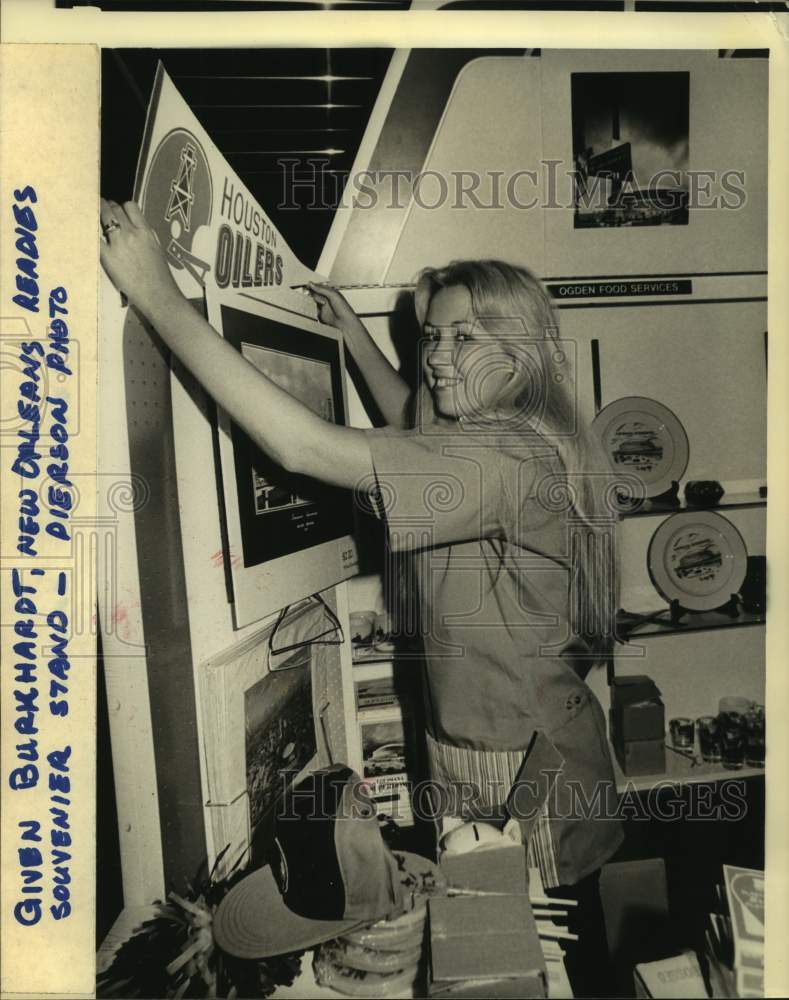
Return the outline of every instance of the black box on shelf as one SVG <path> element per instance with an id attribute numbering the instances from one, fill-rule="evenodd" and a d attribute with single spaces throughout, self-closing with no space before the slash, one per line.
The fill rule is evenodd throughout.
<path id="1" fill-rule="evenodd" d="M 644 675 L 636 675 L 614 678 L 611 687 L 611 707 L 609 713 L 609 735 L 619 764 L 626 775 L 643 775 L 664 773 L 665 769 L 665 710 L 660 691 L 652 679 Z"/>
<path id="2" fill-rule="evenodd" d="M 610 724 L 612 741 L 616 738 L 621 741 L 663 739 L 665 734 L 665 711 L 660 691 L 652 679 L 644 675 L 636 675 L 614 678 L 611 688 Z"/>
<path id="3" fill-rule="evenodd" d="M 664 738 L 652 740 L 632 740 L 613 743 L 618 762 L 624 774 L 628 776 L 663 774 L 666 769 L 665 747 Z"/>

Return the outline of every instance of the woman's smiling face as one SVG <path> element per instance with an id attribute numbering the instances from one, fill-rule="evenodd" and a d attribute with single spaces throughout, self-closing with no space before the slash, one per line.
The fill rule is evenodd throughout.
<path id="1" fill-rule="evenodd" d="M 504 389 L 514 377 L 514 361 L 494 335 L 485 332 L 474 316 L 470 291 L 463 286 L 448 286 L 438 290 L 432 297 L 424 323 L 423 368 L 426 380 L 432 394 L 437 415 L 449 419 L 473 418 L 489 414 L 501 398 Z"/>

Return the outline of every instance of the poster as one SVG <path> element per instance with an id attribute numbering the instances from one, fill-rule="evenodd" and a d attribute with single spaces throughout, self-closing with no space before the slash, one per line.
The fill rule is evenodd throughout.
<path id="1" fill-rule="evenodd" d="M 82 220 L 95 231 L 95 214 L 87 203 L 95 203 L 95 193 L 86 179 L 92 175 L 91 170 L 76 154 L 78 149 L 85 149 L 91 161 L 95 160 L 95 148 L 81 139 L 75 144 L 68 139 L 66 125 L 69 117 L 63 115 L 64 104 L 57 105 L 57 123 L 49 122 L 39 113 L 32 115 L 30 108 L 56 107 L 60 85 L 67 86 L 68 75 L 65 71 L 59 75 L 52 73 L 53 52 L 41 50 L 29 71 L 25 71 L 25 93 L 17 98 L 16 106 L 25 108 L 24 121 L 28 123 L 38 117 L 40 130 L 17 130 L 18 141 L 3 144 L 4 171 L 11 161 L 11 145 L 28 170 L 54 166 L 53 174 L 62 174 L 65 183 L 69 181 L 66 162 L 81 169 L 81 177 L 71 180 L 71 188 L 67 194 L 51 188 L 49 205 L 68 206 L 70 216 L 57 222 L 62 234 L 68 233 L 67 247 L 76 278 L 69 287 L 76 288 L 80 276 L 87 277 L 95 273 L 95 261 L 88 250 L 91 242 L 81 243 L 74 228 L 75 220 Z M 86 904 L 79 913 L 80 925 L 73 919 L 71 927 L 78 926 L 83 933 L 83 942 L 73 943 L 60 928 L 47 927 L 45 948 L 35 943 L 33 933 L 27 933 L 23 947 L 17 947 L 17 940 L 11 938 L 6 918 L 9 887 L 18 887 L 18 869 L 17 844 L 10 842 L 11 857 L 9 862 L 9 840 L 3 835 L 3 873 L 6 877 L 10 865 L 15 878 L 12 882 L 3 877 L 3 991 L 18 992 L 20 988 L 38 991 L 51 987 L 51 991 L 71 995 L 90 993 L 92 988 L 94 956 L 92 942 L 84 946 L 84 941 L 91 936 L 92 926 L 90 904 L 93 867 L 88 853 L 83 853 L 84 871 L 72 874 Z M 27 11 L 14 19 L 4 18 L 4 41 L 15 42 L 34 41 L 41 45 L 47 41 L 97 43 L 111 46 L 119 44 L 164 44 L 164 21 L 147 25 L 147 33 L 138 25 L 132 30 L 126 21 L 118 27 L 118 22 L 110 21 L 105 12 L 101 24 L 87 11 L 63 12 L 64 16 L 86 16 L 82 21 L 60 19 L 54 26 L 48 9 L 44 17 L 29 13 L 34 5 L 27 1 L 20 6 Z M 748 28 L 717 27 L 710 31 L 706 24 L 703 31 L 696 33 L 683 25 L 681 33 L 673 32 L 669 21 L 663 21 L 659 28 L 654 25 L 639 37 L 635 24 L 629 27 L 624 43 L 631 46 L 649 42 L 678 47 L 682 45 L 743 44 L 742 36 L 753 29 L 753 21 L 749 18 Z M 92 687 L 90 671 L 91 654 L 89 650 L 84 661 L 87 665 L 81 677 L 73 673 L 72 689 L 75 693 L 71 720 L 83 741 L 88 733 L 88 741 L 82 763 L 74 771 L 80 775 L 83 789 L 91 787 L 92 775 L 87 758 L 91 756 L 93 749 L 90 702 Z M 201 241 L 183 240 L 183 230 L 176 234 L 177 226 L 170 229 L 170 237 L 179 245 L 172 248 L 173 255 L 183 255 L 184 266 L 178 271 L 178 280 L 195 288 L 205 263 L 215 268 L 217 258 L 205 250 L 217 248 L 209 243 L 208 248 L 201 248 Z M 770 38 L 769 44 L 775 44 L 774 63 L 776 67 L 771 85 L 772 100 L 786 101 L 786 89 L 782 81 L 786 63 L 782 59 L 781 32 L 776 28 L 772 36 L 760 31 L 753 34 L 745 44 L 757 46 L 764 44 L 766 38 Z M 167 44 L 183 44 L 187 39 L 194 45 L 215 44 L 219 37 L 215 23 L 209 23 L 199 37 L 182 12 L 167 38 Z M 485 41 L 491 45 L 507 45 L 517 36 L 510 24 L 505 32 L 494 26 L 485 29 Z M 68 91 L 70 100 L 78 105 L 83 124 L 93 129 L 97 115 L 87 113 L 93 105 L 91 96 L 77 102 L 73 89 Z M 771 901 L 769 892 L 767 901 L 768 952 L 770 930 L 778 927 L 777 907 L 782 907 L 780 892 L 775 892 Z M 76 813 L 86 825 L 87 833 L 83 842 L 88 844 L 93 823 L 90 804 L 82 798 Z M 777 326 L 781 323 L 780 310 L 786 305 L 779 284 L 774 284 L 770 294 L 775 293 L 771 302 Z M 540 26 L 543 36 L 536 30 L 531 38 L 539 38 L 545 45 L 558 44 L 560 40 L 553 29 Z M 346 19 L 342 31 L 347 32 L 342 41 L 370 42 L 373 34 L 355 36 Z M 785 205 L 780 182 L 771 197 L 771 206 L 779 213 Z M 442 38 L 459 45 L 464 43 L 454 25 L 442 31 Z M 80 346 L 86 346 L 84 357 L 88 357 L 92 325 L 87 317 L 82 325 L 87 340 L 80 340 Z M 321 23 L 310 37 L 311 43 L 321 45 L 326 41 L 325 25 Z M 261 42 L 272 43 L 283 42 L 279 22 Z M 781 598 L 781 569 L 776 562 L 776 575 L 773 583 L 775 598 Z M 29 81 L 37 73 L 44 73 L 42 88 L 33 93 Z M 416 35 L 407 29 L 398 44 L 419 44 Z M 472 22 L 475 44 L 483 37 L 483 21 Z M 580 45 L 588 46 L 598 41 L 578 33 L 574 37 Z M 777 530 L 772 536 L 771 545 L 781 546 L 781 525 L 776 522 Z M 8 808 L 8 789 L 4 787 L 4 823 L 10 823 Z M 237 31 L 235 45 L 245 33 L 247 41 L 252 37 L 245 21 L 244 28 Z M 780 655 L 780 645 L 771 638 L 771 660 Z M 784 992 L 786 987 L 784 977 L 771 987 L 774 993 Z M 4 538 L 3 556 L 4 584 L 9 579 L 6 566 L 7 550 Z M 301 36 L 297 32 L 311 32 L 309 27 L 291 28 L 291 40 Z M 774 754 L 781 754 L 781 733 L 775 733 Z M 15 532 L 17 512 L 14 505 L 12 519 L 3 519 Z M 773 122 L 780 123 L 784 102 L 773 113 Z M 243 269 L 247 244 L 243 243 L 239 252 L 240 265 Z M 776 420 L 776 407 L 786 402 L 779 400 L 771 405 L 771 420 Z M 44 191 L 52 177 L 40 179 L 37 190 Z M 9 76 L 4 76 L 3 99 L 7 103 Z M 777 273 L 786 272 L 780 259 L 773 256 Z M 7 726 L 8 715 L 3 715 L 3 736 L 14 731 Z M 47 962 L 30 962 L 29 956 L 47 955 Z M 266 282 L 265 238 L 261 281 Z M 779 958 L 773 965 L 779 976 L 785 971 Z M 621 40 L 613 31 L 606 42 L 613 45 Z M 78 75 L 83 81 L 90 78 L 84 68 L 77 68 Z M 3 316 L 12 297 L 4 293 Z M 4 504 L 9 495 L 16 501 L 16 490 L 9 494 L 4 488 Z M 780 885 L 780 868 L 775 875 L 773 885 Z M 84 634 L 86 643 L 90 645 L 92 638 L 89 630 Z M 183 224 L 176 210 L 171 220 Z M 92 293 L 88 289 L 84 294 L 84 301 L 90 301 Z M 775 807 L 780 817 L 781 804 L 774 798 Z M 276 265 L 272 264 L 271 272 L 276 283 Z M 568 23 L 562 30 L 569 31 L 576 25 Z M 776 697 L 776 687 L 771 684 L 771 697 Z M 16 394 L 4 396 L 16 403 Z M 30 149 L 24 144 L 28 139 L 34 145 Z M 4 123 L 8 104 L 3 104 Z M 235 257 L 231 257 L 231 280 Z M 775 939 L 784 939 L 784 935 L 778 932 Z M 250 260 L 255 245 L 250 243 Z M 782 411 L 778 410 L 779 423 L 783 418 Z M 12 538 L 11 553 L 17 541 Z M 198 277 L 186 265 L 187 260 Z M 6 607 L 4 603 L 4 625 L 6 620 Z M 7 231 L 4 227 L 4 250 Z M 15 956 L 9 964 L 8 954 Z M 110 33 L 113 28 L 117 32 L 114 37 Z M 195 260 L 187 258 L 185 254 L 191 254 Z M 56 239 L 49 246 L 58 245 Z M 776 505 L 779 515 L 782 508 Z M 777 631 L 772 635 L 781 638 Z M 9 133 L 4 126 L 4 135 Z M 577 22 L 577 16 L 570 17 Z M 689 137 L 692 144 L 692 130 Z M 8 592 L 6 588 L 4 602 Z"/>
<path id="2" fill-rule="evenodd" d="M 301 288 L 316 275 L 299 261 L 276 227 L 212 141 L 160 63 L 156 71 L 136 177 L 135 194 L 165 253 L 182 291 L 204 309 L 203 300 L 219 289 L 226 295 L 223 319 L 210 315 L 215 325 L 248 359 L 260 366 L 265 347 L 302 359 L 283 369 L 281 361 L 267 367 L 278 383 L 301 399 L 312 391 L 314 380 L 324 381 L 318 412 L 334 422 L 344 422 L 343 365 L 336 338 L 306 333 L 316 309 Z M 224 563 L 237 631 L 288 604 L 354 574 L 356 564 L 349 496 L 326 490 L 321 500 L 305 502 L 301 492 L 321 489 L 315 484 L 303 486 L 291 480 L 281 486 L 283 478 L 259 452 L 252 458 L 250 441 L 236 426 L 229 432 L 224 415 L 218 416 L 221 427 L 233 437 L 234 469 L 215 470 L 223 528 Z M 268 339 L 261 333 L 240 335 L 251 325 L 243 320 L 243 303 L 266 302 Z M 183 438 L 193 438 L 188 401 L 180 405 L 176 397 L 172 406 L 185 408 Z M 138 319 L 130 312 L 125 323 L 135 325 Z M 224 486 L 226 507 L 221 509 L 221 491 Z M 304 553 L 294 564 L 288 557 Z M 323 368 L 307 361 L 324 361 Z M 306 341 L 318 347 L 300 347 Z M 174 442 L 177 451 L 187 446 Z"/>
<path id="3" fill-rule="evenodd" d="M 311 659 L 308 649 L 294 654 L 276 670 L 267 674 L 244 692 L 245 753 L 251 829 L 254 837 L 256 831 L 284 792 L 287 785 L 316 755 L 316 742 L 311 673 Z"/>
<path id="4" fill-rule="evenodd" d="M 688 225 L 689 112 L 690 104 L 689 86 L 690 74 L 686 72 L 651 72 L 601 73 L 573 73 L 571 77 L 573 150 L 576 171 L 575 190 L 575 228 L 631 226 Z"/>
<path id="5" fill-rule="evenodd" d="M 380 818 L 384 821 L 392 821 L 404 827 L 413 825 L 411 798 L 416 747 L 412 719 L 406 714 L 396 710 L 379 714 L 364 712 L 360 717 L 360 730 L 363 758 L 362 775 Z"/>

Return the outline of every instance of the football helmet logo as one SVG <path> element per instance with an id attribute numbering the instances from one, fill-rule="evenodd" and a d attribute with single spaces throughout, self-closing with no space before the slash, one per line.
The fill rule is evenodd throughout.
<path id="1" fill-rule="evenodd" d="M 142 210 L 147 220 L 157 234 L 172 266 L 179 269 L 186 268 L 202 285 L 211 265 L 193 252 L 194 240 L 199 230 L 210 223 L 212 211 L 212 183 L 207 158 L 198 140 L 187 130 L 178 128 L 171 131 L 162 139 L 151 159 L 142 197 Z"/>

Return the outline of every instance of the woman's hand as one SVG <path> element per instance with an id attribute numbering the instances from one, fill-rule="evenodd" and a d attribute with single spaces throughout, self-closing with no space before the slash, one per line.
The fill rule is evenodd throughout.
<path id="1" fill-rule="evenodd" d="M 410 389 L 374 341 L 367 330 L 346 299 L 338 290 L 327 284 L 308 283 L 307 287 L 318 307 L 320 321 L 341 331 L 345 343 L 387 424 L 398 427 L 407 427 Z"/>
<path id="2" fill-rule="evenodd" d="M 318 308 L 320 322 L 333 327 L 345 333 L 351 334 L 360 328 L 364 331 L 364 327 L 355 312 L 341 292 L 329 285 L 314 283 L 308 283 L 308 288 Z"/>
<path id="3" fill-rule="evenodd" d="M 102 265 L 115 286 L 149 319 L 155 306 L 174 296 L 181 296 L 156 235 L 145 219 L 139 207 L 131 200 L 122 206 L 114 202 L 101 199 L 100 215 L 103 234 L 100 247 Z"/>

